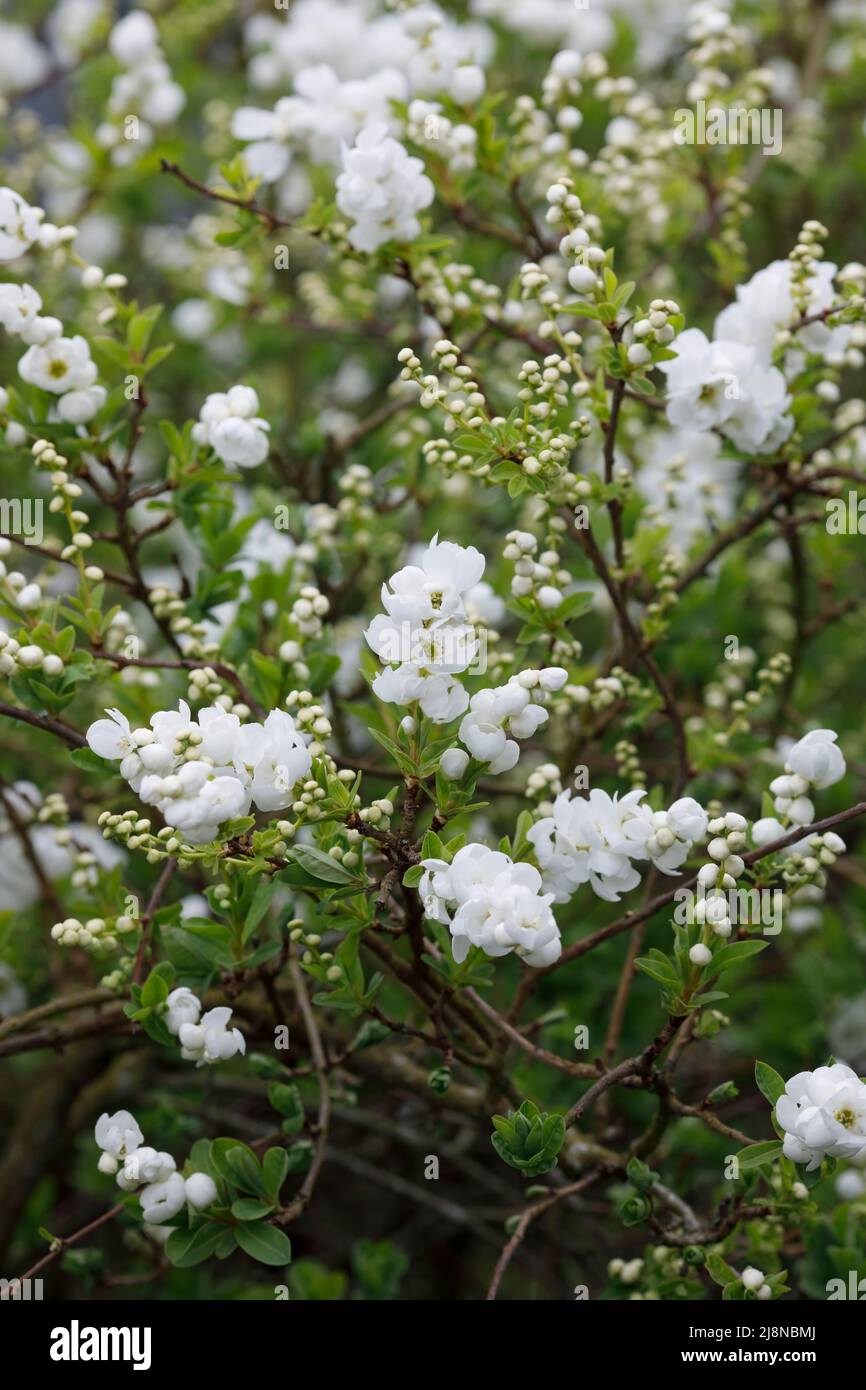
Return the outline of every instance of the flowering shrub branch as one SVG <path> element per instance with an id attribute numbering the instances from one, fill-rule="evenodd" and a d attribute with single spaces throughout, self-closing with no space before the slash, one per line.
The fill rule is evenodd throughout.
<path id="1" fill-rule="evenodd" d="M 819 1297 L 856 1262 L 866 1227 L 866 1071 L 858 865 L 864 747 L 858 705 L 861 491 L 866 484 L 866 268 L 853 258 L 850 209 L 823 170 L 827 148 L 856 170 L 863 37 L 846 11 L 816 54 L 803 4 L 750 23 L 739 4 L 569 6 L 309 0 L 235 24 L 221 6 L 111 15 L 103 0 L 59 0 L 41 29 L 0 21 L 0 101 L 9 114 L 0 191 L 0 509 L 0 701 L 5 765 L 0 788 L 0 1051 L 10 1082 L 11 1145 L 0 1163 L 0 1245 L 9 1264 L 90 1288 L 138 1281 L 183 1297 L 199 1264 L 234 1297 L 270 1267 L 295 1298 L 428 1296 L 437 1283 L 418 1251 L 418 1211 L 461 1229 L 470 1253 L 459 1297 L 572 1296 L 651 1299 Z M 354 1225 L 340 1191 L 346 1173 L 363 1194 Z M 798 225 L 794 209 L 805 185 L 819 214 Z M 45 121 L 28 103 L 48 92 Z"/>

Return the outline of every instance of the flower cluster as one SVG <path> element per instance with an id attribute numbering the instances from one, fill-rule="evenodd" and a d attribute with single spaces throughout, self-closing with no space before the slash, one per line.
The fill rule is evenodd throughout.
<path id="1" fill-rule="evenodd" d="M 18 337 L 29 346 L 17 364 L 22 380 L 57 397 L 52 417 L 73 425 L 91 420 L 106 401 L 106 389 L 96 383 L 97 371 L 87 340 L 79 334 L 65 337 L 63 323 L 57 317 L 40 314 L 44 303 L 38 292 L 28 283 L 5 282 L 0 285 L 0 324 L 10 335 Z M 77 235 L 74 227 L 59 228 L 45 222 L 42 209 L 32 207 L 12 189 L 0 188 L 0 261 L 12 260 L 24 254 L 37 239 L 47 249 L 71 241 Z M 99 281 L 111 288 L 127 283 L 124 276 L 101 277 Z"/>
<path id="2" fill-rule="evenodd" d="M 241 723 L 239 716 L 217 705 L 202 709 L 194 720 L 187 704 L 181 700 L 177 711 L 161 711 L 152 716 L 149 728 L 131 729 L 127 718 L 117 709 L 107 710 L 110 718 L 96 721 L 87 731 L 88 746 L 99 756 L 119 762 L 121 774 L 145 804 L 158 807 L 168 826 L 175 827 L 186 843 L 201 844 L 214 840 L 222 823 L 247 814 L 252 804 L 269 813 L 292 805 L 294 785 L 311 770 L 310 752 L 290 713 L 273 709 L 262 723 Z"/>
<path id="3" fill-rule="evenodd" d="M 471 697 L 468 710 L 459 727 L 459 737 L 473 758 L 488 765 L 487 771 L 494 775 L 512 770 L 520 756 L 516 740 L 530 738 L 548 719 L 548 713 L 543 704 L 532 701 L 533 692 L 543 699 L 546 693 L 560 690 L 567 680 L 567 671 L 556 666 L 539 670 L 525 670 L 512 677 L 505 685 L 481 690 Z M 451 750 L 451 760 L 448 766 L 448 775 L 454 775 L 461 750 Z M 466 763 L 464 756 L 463 765 L 457 775 L 461 775 Z"/>
<path id="4" fill-rule="evenodd" d="M 559 903 L 568 901 L 579 886 L 588 882 L 596 894 L 607 901 L 618 901 L 621 894 L 637 886 L 641 876 L 634 862 L 650 860 L 657 869 L 668 874 L 675 873 L 687 857 L 693 843 L 703 839 L 707 829 L 707 814 L 693 798 L 678 799 L 665 811 L 654 812 L 642 802 L 646 791 L 637 788 L 621 798 L 594 787 L 587 797 L 576 797 L 568 790 L 556 797 L 551 814 L 538 820 L 528 833 L 546 885 Z"/>
<path id="5" fill-rule="evenodd" d="M 466 959 L 470 946 L 478 946 L 489 956 L 500 957 L 513 952 L 529 965 L 539 968 L 552 964 L 562 952 L 559 929 L 551 908 L 553 893 L 543 893 L 541 875 L 531 864 L 516 863 L 507 855 L 476 842 L 460 848 L 451 863 L 431 857 L 422 861 L 424 873 L 418 889 L 428 918 L 450 926 L 454 959 L 459 963 Z"/>
<path id="6" fill-rule="evenodd" d="M 399 569 L 382 588 L 381 599 L 386 613 L 376 616 L 365 632 L 366 641 L 387 668 L 373 680 L 373 690 L 383 701 L 404 706 L 417 703 L 424 714 L 442 724 L 465 712 L 470 698 L 455 675 L 468 669 L 479 650 L 475 627 L 466 620 L 467 596 L 484 575 L 485 559 L 477 549 L 439 540 L 436 534 L 419 559 L 419 563 Z"/>
<path id="7" fill-rule="evenodd" d="M 98 1164 L 99 1171 L 108 1175 L 116 1175 L 118 1185 L 124 1192 L 137 1192 L 144 1221 L 149 1226 L 157 1226 L 170 1221 L 188 1204 L 195 1210 L 204 1210 L 215 1202 L 218 1196 L 216 1185 L 206 1173 L 194 1172 L 185 1178 L 178 1172 L 175 1160 L 169 1153 L 158 1151 L 144 1144 L 144 1136 L 136 1120 L 128 1111 L 119 1111 L 114 1114 L 102 1113 L 95 1126 L 95 1142 L 102 1151 Z"/>

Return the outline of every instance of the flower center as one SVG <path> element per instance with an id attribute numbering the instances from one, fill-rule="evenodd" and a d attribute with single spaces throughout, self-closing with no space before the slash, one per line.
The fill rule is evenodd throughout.
<path id="1" fill-rule="evenodd" d="M 49 375 L 55 379 L 60 379 L 67 373 L 67 364 L 61 359 L 53 359 L 49 364 Z"/>
<path id="2" fill-rule="evenodd" d="M 847 1129 L 853 1128 L 856 1118 L 852 1109 L 845 1107 L 836 1112 L 835 1119 Z"/>

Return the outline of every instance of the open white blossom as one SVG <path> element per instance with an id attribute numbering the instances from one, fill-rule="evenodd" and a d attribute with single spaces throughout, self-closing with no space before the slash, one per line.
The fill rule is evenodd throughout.
<path id="1" fill-rule="evenodd" d="M 211 393 L 206 399 L 200 410 L 199 420 L 193 427 L 193 438 L 197 443 L 211 447 L 220 459 L 228 465 L 250 468 L 258 466 L 267 458 L 269 446 L 268 436 L 269 424 L 258 415 L 259 401 L 256 391 L 249 386 L 235 385 L 227 393 Z"/>
<path id="2" fill-rule="evenodd" d="M 293 148 L 304 150 L 315 164 L 339 165 L 342 147 L 350 145 L 363 127 L 377 123 L 385 125 L 393 135 L 398 128 L 392 114 L 391 102 L 405 100 L 407 93 L 406 79 L 394 68 L 385 68 L 368 78 L 342 81 L 326 63 L 300 71 L 295 80 L 295 95 L 280 98 L 272 112 L 254 107 L 239 107 L 232 117 L 232 135 L 248 143 L 243 155 L 250 173 L 269 183 L 281 178 L 288 168 Z"/>
<path id="3" fill-rule="evenodd" d="M 784 1155 L 796 1163 L 806 1163 L 808 1171 L 817 1168 L 825 1156 L 853 1159 L 866 1155 L 866 1086 L 851 1068 L 841 1063 L 795 1074 L 786 1084 L 785 1091 L 776 1103 L 775 1112 L 777 1121 L 785 1132 Z"/>
<path id="4" fill-rule="evenodd" d="M 10 188 L 3 186 L 0 190 L 0 261 L 11 261 L 22 255 L 38 238 L 44 214 L 42 209 L 30 206 L 23 197 Z"/>
<path id="5" fill-rule="evenodd" d="M 428 916 L 449 926 L 455 961 L 460 962 L 466 959 L 470 946 L 476 946 L 495 958 L 514 952 L 529 965 L 540 968 L 554 962 L 562 952 L 559 929 L 550 907 L 554 895 L 542 891 L 541 876 L 533 866 L 512 861 L 508 855 L 474 842 L 459 850 L 450 864 L 434 858 L 421 861 L 425 872 L 418 889 Z"/>
<path id="6" fill-rule="evenodd" d="M 181 1055 L 187 1060 L 195 1061 L 198 1067 L 207 1064 L 214 1064 L 245 1052 L 247 1042 L 238 1027 L 229 1027 L 233 1011 L 224 1005 L 205 1012 L 198 1023 L 186 1022 L 181 1024 L 178 1035 L 181 1046 Z"/>
<path id="7" fill-rule="evenodd" d="M 793 261 L 777 260 L 758 272 L 748 282 L 736 288 L 736 300 L 717 315 L 714 332 L 718 338 L 751 345 L 768 363 L 772 357 L 778 334 L 791 327 L 801 316 L 801 311 L 795 304 L 792 291 Z M 795 349 L 802 349 L 842 363 L 852 330 L 846 324 L 832 329 L 820 320 L 801 327 L 796 334 Z M 828 308 L 835 300 L 834 281 L 838 268 L 833 262 L 820 261 L 812 264 L 805 316 L 810 317 Z"/>
<path id="8" fill-rule="evenodd" d="M 97 1121 L 95 1128 L 95 1141 L 108 1161 L 104 1167 L 100 1159 L 101 1171 L 116 1172 L 120 1161 L 138 1149 L 143 1143 L 143 1134 L 137 1122 L 129 1111 L 121 1110 L 113 1114 L 103 1113 Z"/>
<path id="9" fill-rule="evenodd" d="M 404 147 L 389 135 L 387 125 L 380 122 L 365 127 L 358 135 L 353 147 L 343 151 L 342 170 L 337 179 L 337 206 L 352 221 L 348 239 L 357 250 L 372 251 L 389 241 L 412 242 L 421 231 L 417 213 L 431 204 L 434 197 L 434 186 L 424 172 L 422 160 L 408 154 Z"/>
<path id="10" fill-rule="evenodd" d="M 750 453 L 768 453 L 778 448 L 790 435 L 794 423 L 788 412 L 791 401 L 784 376 L 778 369 L 765 363 L 753 346 L 734 341 L 710 341 L 700 329 L 689 329 L 679 335 L 674 344 L 677 357 L 659 364 L 667 379 L 667 415 L 671 424 L 686 430 L 720 429 L 736 446 Z"/>

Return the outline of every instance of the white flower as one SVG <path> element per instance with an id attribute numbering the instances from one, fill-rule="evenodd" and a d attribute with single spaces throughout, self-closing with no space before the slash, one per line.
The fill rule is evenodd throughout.
<path id="1" fill-rule="evenodd" d="M 703 839 L 707 831 L 707 814 L 694 798 L 686 797 L 675 801 L 667 810 L 667 822 L 678 838 L 691 843 Z"/>
<path id="2" fill-rule="evenodd" d="M 0 19 L 0 97 L 36 86 L 46 75 L 49 69 L 49 54 L 35 39 L 29 28 Z"/>
<path id="3" fill-rule="evenodd" d="M 170 993 L 166 1001 L 166 1014 L 164 1020 L 169 1032 L 177 1036 L 182 1025 L 188 1022 L 194 1023 L 198 1022 L 202 1007 L 201 1002 L 195 994 L 187 987 L 180 987 Z"/>
<path id="4" fill-rule="evenodd" d="M 4 185 L 0 190 L 0 261 L 7 261 L 15 259 L 24 253 L 38 237 L 41 224 L 44 214 L 42 209 L 32 207 L 17 193 Z"/>
<path id="5" fill-rule="evenodd" d="M 153 1183 L 142 1189 L 139 1195 L 143 1219 L 148 1225 L 158 1225 L 171 1219 L 182 1209 L 186 1202 L 186 1190 L 183 1177 L 175 1171 L 166 1180 Z"/>
<path id="6" fill-rule="evenodd" d="M 528 839 L 533 844 L 546 886 L 554 892 L 556 901 L 567 902 L 578 887 L 588 881 L 599 897 L 618 902 L 620 894 L 633 888 L 640 882 L 640 875 L 631 862 L 632 857 L 646 858 L 645 844 L 651 832 L 651 822 L 641 814 L 639 803 L 645 792 L 633 790 L 620 799 L 594 787 L 586 798 L 572 796 L 570 791 L 562 792 L 555 800 L 552 815 L 539 820 L 528 832 Z"/>
<path id="7" fill-rule="evenodd" d="M 143 1134 L 134 1117 L 128 1111 L 122 1110 L 110 1115 L 106 1112 L 99 1117 L 95 1127 L 95 1142 L 99 1148 L 116 1160 L 123 1159 L 143 1144 Z"/>
<path id="8" fill-rule="evenodd" d="M 103 406 L 107 398 L 106 389 L 98 384 L 84 389 L 78 389 L 67 392 L 61 396 L 57 404 L 56 412 L 59 419 L 72 424 L 82 424 L 93 418 Z"/>
<path id="9" fill-rule="evenodd" d="M 216 1185 L 208 1174 L 197 1172 L 188 1176 L 185 1180 L 185 1191 L 186 1199 L 191 1206 L 197 1210 L 201 1210 L 211 1205 L 217 1198 L 218 1194 Z"/>
<path id="10" fill-rule="evenodd" d="M 0 287 L 0 324 L 8 333 L 23 337 L 36 321 L 42 305 L 41 296 L 29 284 L 3 283 Z"/>
<path id="11" fill-rule="evenodd" d="M 408 621 L 414 624 L 440 622 L 448 618 L 464 619 L 466 591 L 472 591 L 480 580 L 485 568 L 485 557 L 475 548 L 439 540 L 437 532 L 421 555 L 419 564 L 407 566 L 396 572 L 382 589 L 382 603 L 388 614 L 398 622 Z"/>
<path id="12" fill-rule="evenodd" d="M 434 187 L 424 172 L 422 160 L 409 156 L 402 144 L 389 136 L 387 124 L 379 122 L 365 127 L 358 135 L 353 147 L 343 151 L 341 172 L 336 182 L 338 207 L 352 222 L 348 239 L 357 250 L 371 252 L 388 241 L 409 242 L 420 234 L 420 225 L 416 213 L 433 202 Z"/>
<path id="13" fill-rule="evenodd" d="M 239 717 L 216 706 L 200 710 L 197 722 L 191 719 L 189 706 L 181 700 L 177 711 L 160 711 L 152 716 L 149 729 L 131 730 L 127 719 L 117 710 L 109 710 L 110 719 L 97 721 L 87 730 L 88 745 L 101 756 L 120 761 L 120 772 L 146 804 L 158 807 L 167 825 L 176 827 L 189 844 L 207 843 L 217 838 L 220 825 L 248 812 L 253 799 L 260 810 L 273 811 L 292 804 L 294 785 L 310 771 L 311 759 L 304 737 L 286 711 L 274 710 L 260 723 L 241 724 Z"/>
<path id="14" fill-rule="evenodd" d="M 313 162 L 333 165 L 339 163 L 342 148 L 352 143 L 361 128 L 371 123 L 383 123 L 390 131 L 392 123 L 392 100 L 404 101 L 407 95 L 406 79 L 395 68 L 385 68 L 367 78 L 343 82 L 326 63 L 303 69 L 295 78 L 295 95 L 279 98 L 273 111 L 241 106 L 233 115 L 231 129 L 235 138 L 249 142 L 243 156 L 250 173 L 269 183 L 281 178 L 289 166 L 292 147 L 304 148 Z"/>
<path id="15" fill-rule="evenodd" d="M 83 337 L 76 335 L 72 337 L 57 337 L 42 345 L 31 346 L 18 363 L 19 374 L 28 383 L 58 395 L 68 392 L 92 387 L 96 379 L 97 369 L 91 358 L 89 345 Z"/>
<path id="16" fill-rule="evenodd" d="M 437 722 L 447 722 L 465 711 L 470 699 L 455 676 L 471 665 L 478 647 L 474 626 L 465 621 L 467 593 L 476 588 L 485 567 L 485 558 L 473 547 L 462 547 L 450 542 L 439 542 L 437 533 L 419 557 L 419 563 L 407 566 L 394 574 L 380 592 L 385 613 L 374 618 L 364 634 L 368 644 L 387 668 L 373 680 L 373 691 L 384 701 L 405 706 L 418 701 L 423 713 Z"/>
<path id="17" fill-rule="evenodd" d="M 372 681 L 372 688 L 375 694 L 385 702 L 405 706 L 417 701 L 423 713 L 438 723 L 449 722 L 464 712 L 469 702 L 468 694 L 457 680 L 450 674 L 435 675 L 413 663 L 404 663 L 396 668 L 387 668 Z"/>
<path id="18" fill-rule="evenodd" d="M 210 446 L 224 463 L 245 468 L 259 466 L 267 456 L 269 445 L 267 434 L 270 427 L 266 421 L 258 417 L 259 401 L 254 389 L 244 386 L 234 386 L 226 393 L 214 393 L 208 396 L 200 411 L 199 420 L 193 428 L 193 438 L 197 443 Z"/>
<path id="19" fill-rule="evenodd" d="M 718 527 L 734 518 L 737 502 L 736 486 L 741 464 L 722 455 L 722 441 L 713 433 L 675 429 L 649 433 L 642 445 L 645 451 L 636 479 L 637 490 L 647 503 L 645 515 L 670 526 L 666 544 L 679 553 L 687 552 L 694 540 L 704 537 L 709 527 Z"/>
<path id="20" fill-rule="evenodd" d="M 506 685 L 478 692 L 470 699 L 470 709 L 460 725 L 459 736 L 474 758 L 489 764 L 488 772 L 495 775 L 509 770 L 516 765 L 519 755 L 518 744 L 506 734 L 512 733 L 518 738 L 529 738 L 549 716 L 543 705 L 532 703 L 529 689 L 519 683 L 519 677 L 514 677 Z"/>
<path id="21" fill-rule="evenodd" d="M 250 724 L 242 726 L 238 735 L 237 756 L 252 772 L 250 787 L 252 798 L 259 810 L 266 812 L 282 809 L 292 804 L 294 785 L 310 771 L 311 757 L 301 734 L 296 728 L 292 716 L 285 711 L 274 710 L 266 718 L 264 724 Z"/>
<path id="22" fill-rule="evenodd" d="M 471 945 L 481 947 L 487 955 L 497 957 L 514 952 L 529 965 L 539 968 L 551 964 L 562 953 L 559 929 L 550 907 L 554 896 L 542 893 L 541 877 L 536 869 L 526 863 L 516 863 L 503 853 L 474 842 L 459 850 L 451 864 L 435 859 L 421 861 L 425 872 L 418 889 L 427 915 L 450 926 L 454 958 L 458 962 L 465 960 Z"/>
<path id="23" fill-rule="evenodd" d="M 788 751 L 785 766 L 788 771 L 801 777 L 817 789 L 823 789 L 836 783 L 845 775 L 846 767 L 844 756 L 836 744 L 838 735 L 830 729 L 818 729 L 809 732 Z"/>
<path id="24" fill-rule="evenodd" d="M 113 56 L 126 67 L 131 67 L 151 56 L 159 48 L 158 33 L 153 17 L 141 10 L 133 10 L 128 13 L 113 27 L 108 40 L 108 47 Z"/>
<path id="25" fill-rule="evenodd" d="M 794 302 L 792 291 L 793 261 L 778 260 L 759 271 L 745 284 L 736 289 L 736 302 L 726 307 L 716 318 L 714 336 L 751 345 L 768 363 L 772 357 L 777 335 L 800 318 L 801 312 Z M 851 334 L 849 325 L 832 328 L 821 322 L 813 322 L 799 330 L 794 340 L 795 346 L 821 355 L 845 353 Z M 805 315 L 809 317 L 830 307 L 836 298 L 833 283 L 838 268 L 834 263 L 823 261 L 811 265 Z"/>
<path id="26" fill-rule="evenodd" d="M 175 1160 L 169 1153 L 156 1151 L 153 1147 L 142 1146 L 127 1155 L 117 1176 L 117 1184 L 125 1191 L 134 1191 L 142 1184 L 162 1182 L 168 1178 L 175 1172 L 176 1166 Z"/>
<path id="27" fill-rule="evenodd" d="M 788 436 L 794 426 L 791 417 L 786 413 L 791 402 L 784 377 L 779 370 L 763 362 L 754 347 L 734 341 L 709 341 L 701 330 L 689 329 L 682 333 L 675 341 L 676 358 L 659 364 L 667 379 L 667 417 L 671 424 L 689 430 L 707 430 L 718 428 L 743 450 L 752 453 L 774 451 Z"/>
<path id="28" fill-rule="evenodd" d="M 866 1155 L 866 1086 L 851 1068 L 840 1063 L 796 1074 L 789 1080 L 775 1107 L 776 1120 L 785 1132 L 783 1154 L 794 1162 L 807 1164 L 808 1171 L 818 1167 L 825 1156 L 848 1159 Z"/>
<path id="29" fill-rule="evenodd" d="M 187 1060 L 195 1061 L 198 1066 L 215 1063 L 245 1052 L 246 1044 L 243 1035 L 238 1028 L 228 1028 L 232 1013 L 230 1008 L 222 1006 L 210 1010 L 203 1015 L 199 1023 L 183 1023 L 179 1032 L 182 1056 Z"/>
<path id="30" fill-rule="evenodd" d="M 754 1267 L 749 1266 L 742 1271 L 741 1278 L 743 1284 L 746 1289 L 756 1292 L 765 1282 L 765 1276 L 763 1272 Z"/>

